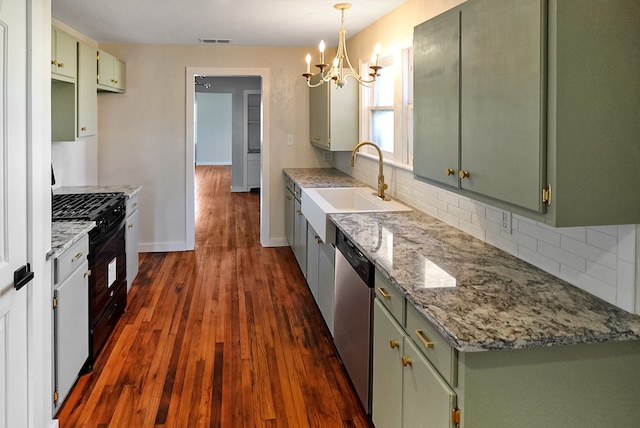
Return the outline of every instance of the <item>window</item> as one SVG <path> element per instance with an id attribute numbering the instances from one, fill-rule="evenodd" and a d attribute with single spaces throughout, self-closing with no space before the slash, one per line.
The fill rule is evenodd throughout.
<path id="1" fill-rule="evenodd" d="M 406 44 L 387 50 L 380 59 L 379 64 L 383 67 L 380 71 L 380 75 L 372 86 L 362 88 L 361 133 L 362 139 L 374 142 L 380 147 L 384 154 L 385 158 L 390 159 L 396 163 L 412 165 L 412 157 L 412 73 L 411 48 Z M 363 68 L 368 70 L 369 64 L 363 64 Z"/>

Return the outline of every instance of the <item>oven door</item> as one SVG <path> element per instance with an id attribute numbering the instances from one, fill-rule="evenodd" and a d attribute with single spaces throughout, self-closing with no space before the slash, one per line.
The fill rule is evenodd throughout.
<path id="1" fill-rule="evenodd" d="M 125 222 L 123 221 L 109 231 L 91 237 L 90 244 L 89 265 L 91 272 L 89 284 L 90 353 L 93 358 L 97 356 L 113 329 L 118 318 L 123 314 L 126 307 L 126 266 L 125 243 Z"/>

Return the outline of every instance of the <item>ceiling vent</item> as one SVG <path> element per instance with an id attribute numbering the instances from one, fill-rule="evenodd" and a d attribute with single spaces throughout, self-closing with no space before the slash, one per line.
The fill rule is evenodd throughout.
<path id="1" fill-rule="evenodd" d="M 228 39 L 227 39 L 207 38 L 200 38 L 200 42 L 206 44 L 230 44 L 232 40 Z"/>

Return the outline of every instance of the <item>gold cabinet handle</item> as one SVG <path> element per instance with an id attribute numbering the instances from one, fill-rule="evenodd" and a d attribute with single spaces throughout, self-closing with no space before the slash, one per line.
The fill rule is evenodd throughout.
<path id="1" fill-rule="evenodd" d="M 469 171 L 464 170 L 460 170 L 462 171 L 459 171 L 459 176 L 461 179 L 468 178 L 470 175 Z"/>
<path id="2" fill-rule="evenodd" d="M 76 254 L 72 260 L 72 262 L 80 259 L 83 255 L 83 254 L 84 253 L 80 252 Z"/>
<path id="3" fill-rule="evenodd" d="M 389 344 L 391 349 L 399 348 L 400 344 L 399 341 L 391 339 Z"/>
<path id="4" fill-rule="evenodd" d="M 127 227 L 129 229 L 131 229 L 135 226 L 132 224 L 128 224 Z"/>
<path id="5" fill-rule="evenodd" d="M 424 333 L 421 329 L 417 329 L 415 332 L 418 338 L 426 348 L 431 349 L 435 348 L 434 347 L 434 343 L 428 339 Z"/>
<path id="6" fill-rule="evenodd" d="M 314 238 L 315 238 L 315 240 L 318 244 L 322 242 L 322 239 L 316 234 Z"/>
<path id="7" fill-rule="evenodd" d="M 446 168 L 448 169 L 445 169 L 445 174 L 446 176 L 450 176 L 455 174 L 455 170 L 450 168 Z"/>
<path id="8" fill-rule="evenodd" d="M 81 131 L 86 131 L 87 129 L 87 127 L 85 126 L 83 127 L 81 127 Z"/>
<path id="9" fill-rule="evenodd" d="M 410 366 L 412 365 L 412 361 L 410 357 L 404 357 L 404 355 L 401 359 L 402 366 L 405 367 Z"/>
<path id="10" fill-rule="evenodd" d="M 87 277 L 91 276 L 91 270 L 88 270 L 84 272 L 84 276 Z"/>
<path id="11" fill-rule="evenodd" d="M 302 215 L 302 212 L 300 210 L 296 210 L 297 215 Z"/>
<path id="12" fill-rule="evenodd" d="M 320 139 L 320 137 L 319 136 L 315 136 L 312 138 L 316 141 L 319 141 Z"/>
<path id="13" fill-rule="evenodd" d="M 385 299 L 386 299 L 390 300 L 392 296 L 388 293 L 386 291 L 384 288 L 385 287 L 378 287 L 377 292 Z"/>
<path id="14" fill-rule="evenodd" d="M 286 196 L 287 201 L 288 200 L 292 200 L 292 197 L 290 196 Z"/>

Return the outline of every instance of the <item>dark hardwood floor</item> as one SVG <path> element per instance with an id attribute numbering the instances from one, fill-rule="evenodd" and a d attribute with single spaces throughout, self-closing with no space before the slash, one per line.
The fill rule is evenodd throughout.
<path id="1" fill-rule="evenodd" d="M 259 245 L 259 195 L 254 193 L 230 193 L 230 167 L 198 167 L 196 171 L 197 207 L 195 251 L 185 252 L 140 254 L 140 271 L 128 296 L 128 309 L 96 362 L 94 372 L 81 377 L 58 415 L 61 427 L 291 427 L 371 427 L 332 344 L 331 339 L 289 247 L 264 248 Z"/>

